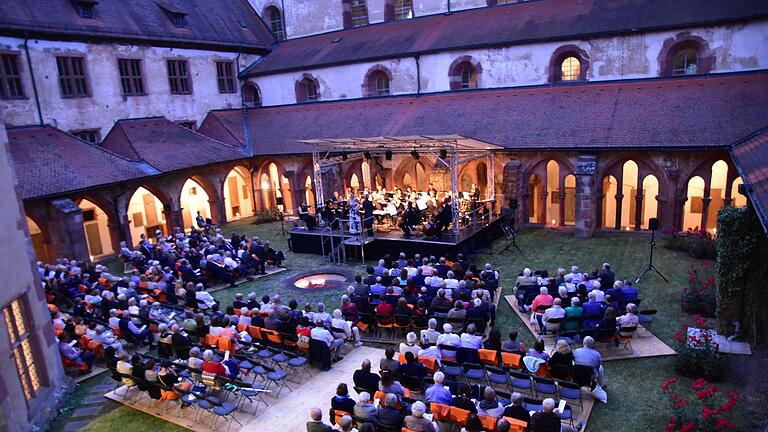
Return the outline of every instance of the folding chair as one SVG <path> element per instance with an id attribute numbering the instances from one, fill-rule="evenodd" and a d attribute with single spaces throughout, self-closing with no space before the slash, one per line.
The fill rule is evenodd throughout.
<path id="1" fill-rule="evenodd" d="M 583 412 L 583 405 L 581 387 L 577 383 L 565 381 L 558 381 L 559 393 L 560 399 L 565 399 L 575 401 L 579 403 L 580 412 Z"/>
<path id="2" fill-rule="evenodd" d="M 412 321 L 411 317 L 407 315 L 402 315 L 396 314 L 393 316 L 394 320 L 394 328 L 401 330 L 403 335 L 409 331 L 412 327 Z"/>
<path id="3" fill-rule="evenodd" d="M 277 387 L 277 392 L 274 394 L 277 399 L 283 388 L 287 388 L 291 392 L 294 390 L 286 384 L 288 373 L 280 369 L 276 369 L 272 371 L 267 373 L 266 377 L 268 381 L 267 389 L 269 389 L 271 383 L 274 383 Z"/>
<path id="4" fill-rule="evenodd" d="M 516 389 L 525 390 L 533 396 L 533 390 L 531 376 L 524 372 L 510 371 L 510 386 L 513 392 Z"/>
<path id="5" fill-rule="evenodd" d="M 658 311 L 655 309 L 646 309 L 648 310 L 643 310 L 638 313 L 639 324 L 644 328 L 646 337 L 650 337 L 652 334 L 650 330 L 652 324 Z"/>
<path id="6" fill-rule="evenodd" d="M 394 339 L 394 320 L 392 316 L 384 314 L 376 314 L 376 321 L 377 329 L 380 330 L 384 329 L 388 329 L 390 334 L 390 339 Z M 381 334 L 379 334 L 378 337 L 381 338 Z"/>
<path id="7" fill-rule="evenodd" d="M 630 327 L 620 327 L 615 337 L 617 343 L 625 348 L 628 348 L 631 353 L 633 350 L 631 343 L 633 337 L 637 330 L 637 326 Z"/>
<path id="8" fill-rule="evenodd" d="M 534 387 L 536 393 L 536 397 L 543 399 L 545 395 L 549 395 L 554 398 L 557 394 L 557 386 L 554 380 L 537 376 L 532 376 Z"/>
<path id="9" fill-rule="evenodd" d="M 527 411 L 534 411 L 539 412 L 543 411 L 543 399 L 523 397 L 523 405 Z"/>
<path id="10" fill-rule="evenodd" d="M 492 387 L 495 385 L 502 386 L 504 390 L 511 392 L 510 383 L 509 384 L 510 376 L 509 371 L 504 369 L 492 366 L 486 366 L 487 378 L 488 381 Z"/>

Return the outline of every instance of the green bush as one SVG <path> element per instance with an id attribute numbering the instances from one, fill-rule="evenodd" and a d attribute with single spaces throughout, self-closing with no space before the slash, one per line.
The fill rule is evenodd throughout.
<path id="1" fill-rule="evenodd" d="M 701 274 L 706 272 L 709 265 L 705 262 L 698 268 L 691 266 L 689 273 L 689 287 L 682 289 L 681 306 L 684 311 L 691 314 L 700 315 L 707 317 L 715 317 L 717 305 L 716 288 L 716 279 L 712 276 L 707 277 Z"/>
<path id="2" fill-rule="evenodd" d="M 698 227 L 693 229 L 689 229 L 685 232 L 672 232 L 665 243 L 664 247 L 672 250 L 685 252 L 694 258 L 701 259 L 713 260 L 717 258 L 716 237 L 705 230 L 700 230 Z"/>
<path id="3" fill-rule="evenodd" d="M 711 330 L 704 317 L 694 316 L 695 320 L 694 325 L 684 324 L 675 335 L 677 355 L 675 359 L 674 371 L 683 376 L 695 378 L 704 378 L 714 381 L 721 379 L 727 370 L 728 358 L 719 353 L 717 346 L 712 340 Z M 694 327 L 702 330 L 702 335 L 698 338 L 688 334 L 689 327 Z"/>

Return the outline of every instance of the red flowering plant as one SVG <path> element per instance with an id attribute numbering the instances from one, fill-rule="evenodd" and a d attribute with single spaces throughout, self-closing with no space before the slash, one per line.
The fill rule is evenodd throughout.
<path id="1" fill-rule="evenodd" d="M 727 357 L 720 354 L 718 346 L 713 340 L 715 332 L 708 324 L 705 317 L 694 315 L 694 323 L 684 323 L 675 335 L 677 356 L 675 358 L 675 371 L 681 375 L 696 378 L 706 378 L 712 380 L 718 380 L 727 368 Z"/>
<path id="2" fill-rule="evenodd" d="M 689 280 L 688 287 L 682 289 L 681 298 L 681 306 L 683 310 L 689 313 L 702 315 L 708 317 L 714 317 L 716 310 L 716 289 L 717 283 L 715 277 L 712 275 L 707 262 L 702 262 L 699 267 L 691 265 L 688 275 Z"/>
<path id="3" fill-rule="evenodd" d="M 690 228 L 684 232 L 676 232 L 673 230 L 666 230 L 662 232 L 668 235 L 665 247 L 669 249 L 686 252 L 692 257 L 700 259 L 715 259 L 717 255 L 716 244 L 716 235 L 698 227 Z"/>
<path id="4" fill-rule="evenodd" d="M 661 387 L 662 391 L 667 396 L 674 413 L 665 427 L 666 432 L 709 432 L 731 430 L 735 427 L 728 416 L 737 403 L 739 396 L 737 392 L 730 392 L 726 394 L 719 393 L 716 386 L 711 384 L 703 378 L 698 378 L 692 385 L 690 390 L 679 384 L 679 378 L 668 378 Z"/>

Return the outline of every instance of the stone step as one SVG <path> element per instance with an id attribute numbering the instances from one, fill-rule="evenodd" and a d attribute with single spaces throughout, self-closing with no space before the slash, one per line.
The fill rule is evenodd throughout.
<path id="1" fill-rule="evenodd" d="M 97 406 L 90 406 L 79 408 L 73 412 L 71 416 L 72 418 L 87 417 L 92 417 L 97 415 L 101 409 L 101 405 Z"/>
<path id="2" fill-rule="evenodd" d="M 83 420 L 81 421 L 73 421 L 67 422 L 63 428 L 62 427 L 62 432 L 75 432 L 80 430 L 84 428 L 90 424 L 91 420 Z"/>
<path id="3" fill-rule="evenodd" d="M 83 405 L 88 405 L 103 404 L 107 399 L 102 395 L 104 394 L 94 394 L 83 399 Z"/>

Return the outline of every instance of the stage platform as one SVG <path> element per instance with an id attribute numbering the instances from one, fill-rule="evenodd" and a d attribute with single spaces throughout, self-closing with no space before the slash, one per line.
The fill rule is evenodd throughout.
<path id="1" fill-rule="evenodd" d="M 408 257 L 416 254 L 441 256 L 461 253 L 468 254 L 479 249 L 486 247 L 494 240 L 504 235 L 500 219 L 496 219 L 491 222 L 470 232 L 464 232 L 458 236 L 452 235 L 444 235 L 439 238 L 426 238 L 420 234 L 413 238 L 404 238 L 401 230 L 383 231 L 377 230 L 374 237 L 361 237 L 337 233 L 332 236 L 334 247 L 343 245 L 346 250 L 347 257 L 359 257 L 360 253 L 361 243 L 366 257 L 380 257 L 388 253 L 392 255 L 404 252 Z M 331 237 L 327 229 L 317 228 L 309 230 L 302 227 L 292 229 L 289 233 L 291 250 L 296 253 L 322 254 L 325 247 L 325 254 L 329 253 Z"/>
<path id="2" fill-rule="evenodd" d="M 635 336 L 627 347 L 613 347 L 603 344 L 599 344 L 596 348 L 600 351 L 603 361 L 625 360 L 626 359 L 650 357 L 676 355 L 677 353 L 645 328 L 639 325 Z M 518 309 L 516 298 L 512 295 L 506 295 L 505 298 L 511 308 L 517 315 L 536 339 L 543 338 L 545 345 L 545 352 L 550 353 L 554 351 L 555 341 L 553 334 L 548 334 L 543 336 L 538 332 L 538 328 L 530 322 L 530 315 L 522 312 Z"/>

